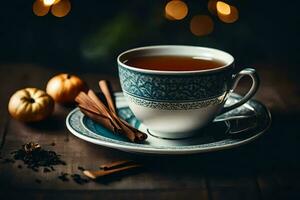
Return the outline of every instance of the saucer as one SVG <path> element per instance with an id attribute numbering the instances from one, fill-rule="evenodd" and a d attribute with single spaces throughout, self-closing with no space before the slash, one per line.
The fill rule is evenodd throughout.
<path id="1" fill-rule="evenodd" d="M 215 120 L 204 128 L 200 130 L 196 136 L 184 139 L 168 139 L 158 138 L 152 135 L 151 134 L 146 127 L 137 120 L 129 108 L 123 93 L 115 93 L 116 106 L 119 116 L 141 131 L 147 133 L 148 137 L 143 143 L 133 143 L 128 140 L 124 136 L 116 134 L 106 129 L 102 126 L 94 122 L 86 116 L 77 108 L 70 112 L 66 119 L 66 125 L 70 132 L 79 138 L 92 143 L 107 147 L 121 150 L 126 152 L 152 154 L 190 154 L 199 153 L 222 150 L 239 146 L 254 140 L 264 133 L 269 127 L 271 123 L 271 116 L 269 110 L 261 103 L 252 99 L 238 108 L 215 118 Z M 240 95 L 232 93 L 225 104 L 230 105 L 242 98 Z"/>

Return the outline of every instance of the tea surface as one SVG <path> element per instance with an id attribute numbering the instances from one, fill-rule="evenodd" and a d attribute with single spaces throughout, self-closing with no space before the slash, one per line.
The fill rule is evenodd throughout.
<path id="1" fill-rule="evenodd" d="M 124 63 L 130 66 L 143 69 L 155 70 L 168 71 L 185 71 L 206 70 L 211 69 L 218 68 L 225 65 L 226 64 L 221 61 L 213 59 L 206 59 L 199 57 L 177 56 L 144 56 L 142 57 L 135 57 L 125 61 Z"/>

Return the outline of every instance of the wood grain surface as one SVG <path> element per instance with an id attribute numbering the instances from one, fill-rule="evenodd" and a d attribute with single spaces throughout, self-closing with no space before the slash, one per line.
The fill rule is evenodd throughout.
<path id="1" fill-rule="evenodd" d="M 11 157 L 11 152 L 20 148 L 22 144 L 31 141 L 39 142 L 45 149 L 55 150 L 67 164 L 55 167 L 55 172 L 44 173 L 41 168 L 37 173 L 27 168 L 23 163 L 18 161 L 14 163 L 0 163 L 0 195 L 1 199 L 109 199 L 214 199 L 246 200 L 259 199 L 300 199 L 300 161 L 299 157 L 300 141 L 299 126 L 300 100 L 299 81 L 295 75 L 274 66 L 255 66 L 261 78 L 261 86 L 257 94 L 254 98 L 259 100 L 270 108 L 273 118 L 272 126 L 267 133 L 255 141 L 239 148 L 217 152 L 194 155 L 176 156 L 145 156 L 131 154 L 99 146 L 80 140 L 68 132 L 65 125 L 65 117 L 73 107 L 56 105 L 54 115 L 46 121 L 34 124 L 25 124 L 10 118 L 7 112 L 8 99 L 16 90 L 26 87 L 36 87 L 44 89 L 48 80 L 59 71 L 30 64 L 26 65 L 11 64 L 0 66 L 0 150 L 2 159 Z M 57 178 L 62 172 L 70 174 L 77 173 L 84 177 L 78 167 L 89 169 L 97 169 L 102 164 L 125 159 L 133 159 L 143 164 L 144 168 L 119 176 L 108 177 L 98 181 L 80 185 L 70 179 L 67 183 Z M 91 73 L 79 74 L 89 85 L 93 89 L 97 89 L 99 79 L 108 79 L 112 84 L 114 91 L 121 91 L 117 76 Z M 242 93 L 246 91 L 249 83 L 245 79 L 237 90 Z M 50 145 L 55 142 L 55 146 Z"/>

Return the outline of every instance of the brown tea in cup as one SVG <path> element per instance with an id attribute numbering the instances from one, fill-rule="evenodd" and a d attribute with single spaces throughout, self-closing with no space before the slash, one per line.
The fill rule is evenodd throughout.
<path id="1" fill-rule="evenodd" d="M 190 71 L 205 70 L 217 68 L 221 67 L 225 65 L 225 63 L 219 60 L 214 59 L 210 58 L 199 57 L 179 56 L 143 56 L 139 57 L 133 57 L 126 61 L 124 61 L 124 64 L 134 67 L 144 69 L 154 70 L 165 71 Z"/>

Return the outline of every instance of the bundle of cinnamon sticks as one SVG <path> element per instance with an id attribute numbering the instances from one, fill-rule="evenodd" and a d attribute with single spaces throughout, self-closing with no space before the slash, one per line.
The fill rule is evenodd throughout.
<path id="1" fill-rule="evenodd" d="M 136 129 L 129 124 L 125 121 L 117 116 L 116 109 L 109 86 L 107 81 L 101 80 L 99 84 L 100 89 L 104 96 L 106 100 L 107 105 L 103 102 L 100 99 L 93 90 L 89 90 L 87 93 L 81 92 L 78 95 L 75 100 L 78 104 L 78 106 L 83 113 L 94 121 L 102 125 L 109 130 L 117 134 L 121 134 L 127 137 L 130 141 L 135 142 L 139 142 L 143 141 L 147 138 L 146 134 Z"/>

